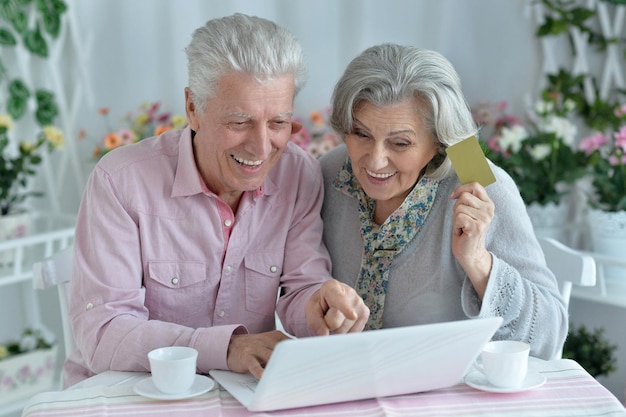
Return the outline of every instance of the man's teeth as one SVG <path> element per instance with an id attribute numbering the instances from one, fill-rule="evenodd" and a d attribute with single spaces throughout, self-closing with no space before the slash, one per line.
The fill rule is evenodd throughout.
<path id="1" fill-rule="evenodd" d="M 244 159 L 238 157 L 233 155 L 232 157 L 239 163 L 243 165 L 253 166 L 257 166 L 261 164 L 264 161 L 260 160 L 256 161 L 252 161 Z"/>
<path id="2" fill-rule="evenodd" d="M 380 173 L 380 174 L 372 172 L 373 171 L 366 170 L 367 174 L 375 178 L 381 179 L 385 179 L 395 175 L 395 172 L 391 173 Z"/>

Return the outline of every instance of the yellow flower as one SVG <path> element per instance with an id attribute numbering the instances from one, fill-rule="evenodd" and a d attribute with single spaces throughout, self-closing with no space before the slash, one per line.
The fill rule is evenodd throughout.
<path id="1" fill-rule="evenodd" d="M 61 130 L 54 126 L 47 126 L 43 128 L 43 132 L 47 139 L 55 148 L 59 149 L 63 148 L 64 144 L 64 138 L 63 134 Z"/>
<path id="2" fill-rule="evenodd" d="M 19 145 L 20 149 L 24 154 L 28 154 L 35 150 L 37 146 L 35 142 L 31 141 L 23 140 L 24 141 L 20 141 Z"/>
<path id="3" fill-rule="evenodd" d="M 8 129 L 6 130 L 11 130 L 13 127 L 13 121 L 10 115 L 6 114 L 0 113 L 0 127 L 4 127 Z"/>
<path id="4" fill-rule="evenodd" d="M 174 115 L 172 118 L 172 128 L 176 130 L 176 129 L 180 129 L 186 126 L 187 125 L 187 121 L 185 117 L 181 115 Z"/>
<path id="5" fill-rule="evenodd" d="M 134 123 L 138 126 L 143 126 L 148 122 L 149 118 L 147 114 L 145 113 L 140 113 L 135 119 Z"/>
<path id="6" fill-rule="evenodd" d="M 7 358 L 9 356 L 9 352 L 6 346 L 2 345 L 0 345 L 0 360 Z"/>

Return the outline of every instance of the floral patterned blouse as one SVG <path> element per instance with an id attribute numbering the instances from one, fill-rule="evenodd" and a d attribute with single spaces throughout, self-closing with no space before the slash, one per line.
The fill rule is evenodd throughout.
<path id="1" fill-rule="evenodd" d="M 333 183 L 334 187 L 345 194 L 357 199 L 359 203 L 359 216 L 361 223 L 361 234 L 364 244 L 360 272 L 356 282 L 356 290 L 370 309 L 370 315 L 366 328 L 371 329 L 377 329 L 382 328 L 383 324 L 382 320 L 390 268 L 392 261 L 406 246 L 413 239 L 428 216 L 437 192 L 439 182 L 423 175 L 403 202 L 385 221 L 382 225 L 376 224 L 373 219 L 376 202 L 365 193 L 355 176 L 349 158 L 347 158 Z"/>

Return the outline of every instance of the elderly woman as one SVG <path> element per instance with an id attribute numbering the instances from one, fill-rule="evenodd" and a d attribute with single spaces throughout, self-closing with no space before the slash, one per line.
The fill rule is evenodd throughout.
<path id="1" fill-rule="evenodd" d="M 477 183 L 461 184 L 446 154 L 445 148 L 478 133 L 461 88 L 460 80 L 452 65 L 439 53 L 410 46 L 384 44 L 369 48 L 351 62 L 334 88 L 330 123 L 346 142 L 321 159 L 325 179 L 324 240 L 331 254 L 334 277 L 354 287 L 371 310 L 367 327 L 373 329 L 501 315 L 503 323 L 494 338 L 529 342 L 532 355 L 548 359 L 557 356 L 561 350 L 568 328 L 566 308 L 558 290 L 556 280 L 547 267 L 516 185 L 506 172 L 490 163 L 497 181 L 486 188 Z"/>

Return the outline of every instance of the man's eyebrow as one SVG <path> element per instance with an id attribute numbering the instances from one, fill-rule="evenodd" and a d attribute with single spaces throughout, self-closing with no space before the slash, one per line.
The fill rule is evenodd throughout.
<path id="1" fill-rule="evenodd" d="M 234 117 L 236 117 L 248 119 L 253 119 L 253 116 L 248 114 L 237 112 L 233 112 L 229 114 L 229 116 Z M 280 118 L 284 117 L 288 117 L 293 116 L 293 112 L 292 111 L 288 111 L 288 112 L 281 113 L 274 116 Z"/>
<path id="2" fill-rule="evenodd" d="M 243 118 L 250 119 L 254 118 L 251 115 L 243 113 L 235 112 L 233 112 L 228 115 L 230 116 L 238 117 Z"/>

